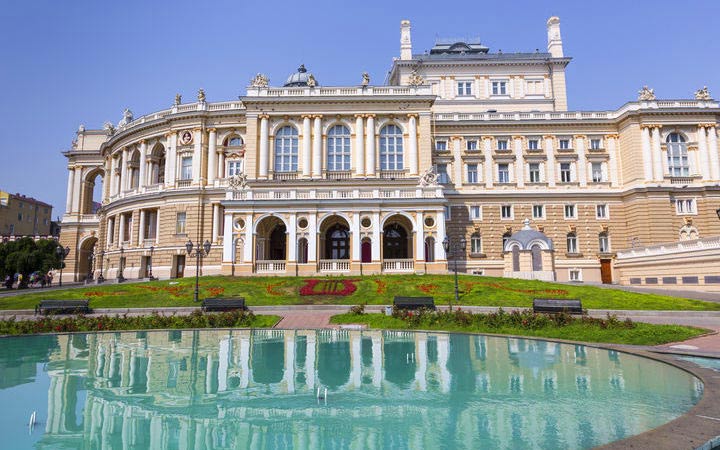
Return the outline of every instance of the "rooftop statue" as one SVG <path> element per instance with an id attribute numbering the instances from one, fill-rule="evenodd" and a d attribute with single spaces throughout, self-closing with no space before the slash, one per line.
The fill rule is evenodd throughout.
<path id="1" fill-rule="evenodd" d="M 251 87 L 260 88 L 267 88 L 269 84 L 269 80 L 268 79 L 264 74 L 258 73 L 257 73 L 253 79 L 251 81 Z"/>
<path id="2" fill-rule="evenodd" d="M 420 86 L 424 84 L 424 78 L 418 74 L 417 69 L 413 69 L 408 79 L 408 82 L 410 86 Z"/>
<path id="3" fill-rule="evenodd" d="M 204 89 L 199 89 L 197 97 L 199 103 L 205 103 L 206 99 L 206 95 L 205 94 Z"/>
<path id="4" fill-rule="evenodd" d="M 648 86 L 643 86 L 643 88 L 639 91 L 638 92 L 638 100 L 641 101 L 651 101 L 656 100 L 656 97 L 654 93 L 654 89 L 648 88 Z"/>
<path id="5" fill-rule="evenodd" d="M 124 127 L 133 121 L 133 115 L 132 111 L 127 108 L 126 108 L 123 113 L 123 117 L 119 123 L 118 128 Z"/>
<path id="6" fill-rule="evenodd" d="M 697 90 L 694 94 L 696 100 L 711 100 L 712 98 L 706 85 L 701 89 Z"/>
<path id="7" fill-rule="evenodd" d="M 177 93 L 175 96 L 174 105 L 176 106 L 180 105 L 182 101 L 182 97 L 181 94 Z"/>
<path id="8" fill-rule="evenodd" d="M 368 73 L 367 72 L 363 72 L 362 77 L 362 86 L 368 86 L 370 82 L 370 77 Z"/>
<path id="9" fill-rule="evenodd" d="M 317 83 L 317 82 L 313 74 L 309 74 L 307 81 L 307 86 L 312 88 L 316 87 Z"/>
<path id="10" fill-rule="evenodd" d="M 115 134 L 115 128 L 113 124 L 111 122 L 107 121 L 106 121 L 103 126 L 103 128 L 108 135 L 112 135 Z"/>

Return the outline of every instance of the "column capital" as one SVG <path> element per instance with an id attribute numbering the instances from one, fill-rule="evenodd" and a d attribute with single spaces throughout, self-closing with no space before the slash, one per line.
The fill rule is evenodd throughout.
<path id="1" fill-rule="evenodd" d="M 524 138 L 523 136 L 519 135 L 513 135 L 512 138 L 513 140 L 520 139 L 518 140 L 523 140 Z"/>
<path id="2" fill-rule="evenodd" d="M 316 114 L 312 116 L 315 119 L 322 119 L 323 117 L 323 115 L 321 114 Z"/>
<path id="3" fill-rule="evenodd" d="M 494 139 L 494 137 L 492 136 L 482 136 L 481 140 L 482 139 L 484 141 L 493 141 Z"/>
<path id="4" fill-rule="evenodd" d="M 354 114 L 354 116 L 357 120 L 359 118 L 361 119 L 365 117 L 365 115 L 363 114 Z"/>
<path id="5" fill-rule="evenodd" d="M 610 139 L 619 139 L 619 134 L 615 133 L 611 134 L 609 134 L 605 135 L 605 138 Z"/>
<path id="6" fill-rule="evenodd" d="M 458 135 L 454 135 L 449 138 L 451 141 L 458 140 L 462 140 L 463 138 L 463 137 Z"/>
<path id="7" fill-rule="evenodd" d="M 371 118 L 373 119 L 377 117 L 377 114 L 366 114 L 365 117 L 367 118 Z"/>
<path id="8" fill-rule="evenodd" d="M 147 144 L 147 140 L 146 139 L 142 139 L 138 142 L 142 145 L 146 145 Z"/>
<path id="9" fill-rule="evenodd" d="M 270 118 L 269 114 L 259 114 L 258 117 L 260 119 L 268 119 Z"/>
<path id="10" fill-rule="evenodd" d="M 303 114 L 302 116 L 301 114 L 301 119 L 312 119 L 313 117 L 313 115 L 311 114 Z"/>
<path id="11" fill-rule="evenodd" d="M 577 135 L 573 135 L 574 139 L 582 139 L 584 140 L 588 138 L 586 137 L 588 136 L 579 134 Z"/>
<path id="12" fill-rule="evenodd" d="M 698 123 L 698 128 L 716 128 L 718 124 L 714 123 L 700 123 L 699 125 Z"/>
<path id="13" fill-rule="evenodd" d="M 217 129 L 213 127 L 209 128 L 207 128 L 207 130 L 209 133 L 213 133 L 217 132 Z"/>
<path id="14" fill-rule="evenodd" d="M 200 127 L 196 127 L 192 129 L 192 132 L 200 132 L 204 130 Z"/>
<path id="15" fill-rule="evenodd" d="M 409 118 L 413 118 L 417 119 L 419 118 L 419 114 L 417 113 L 408 113 L 407 116 Z"/>
<path id="16" fill-rule="evenodd" d="M 640 125 L 641 129 L 646 129 L 644 128 L 651 129 L 656 128 L 661 129 L 662 127 L 662 125 L 658 124 L 642 124 Z"/>
<path id="17" fill-rule="evenodd" d="M 169 138 L 173 136 L 174 135 L 176 135 L 176 132 L 174 131 L 170 132 L 168 132 L 164 134 L 165 139 L 166 138 Z"/>
<path id="18" fill-rule="evenodd" d="M 548 140 L 548 139 L 553 141 L 555 140 L 555 136 L 553 135 L 545 135 L 541 137 L 544 138 L 542 139 Z"/>

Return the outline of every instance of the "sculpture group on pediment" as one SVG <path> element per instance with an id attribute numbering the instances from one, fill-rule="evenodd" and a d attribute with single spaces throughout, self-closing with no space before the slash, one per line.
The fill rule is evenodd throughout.
<path id="1" fill-rule="evenodd" d="M 107 121 L 106 121 L 103 126 L 103 128 L 108 135 L 113 135 L 115 132 L 115 127 L 111 122 Z"/>
<path id="2" fill-rule="evenodd" d="M 228 185 L 232 191 L 236 191 L 243 190 L 247 188 L 247 175 L 243 172 L 229 177 L 228 180 Z"/>
<path id="3" fill-rule="evenodd" d="M 123 113 L 123 117 L 119 123 L 118 124 L 118 128 L 124 127 L 133 121 L 133 115 L 132 111 L 127 108 L 126 108 Z"/>
<path id="4" fill-rule="evenodd" d="M 430 167 L 424 171 L 420 176 L 418 185 L 419 187 L 436 186 L 438 185 L 438 174 L 435 173 L 433 167 Z"/>
<path id="5" fill-rule="evenodd" d="M 696 91 L 694 95 L 696 100 L 711 100 L 712 98 L 706 85 L 703 88 Z"/>
<path id="6" fill-rule="evenodd" d="M 181 94 L 177 93 L 175 96 L 174 105 L 176 106 L 180 105 L 182 101 L 182 97 Z"/>
<path id="7" fill-rule="evenodd" d="M 420 86 L 424 84 L 424 78 L 418 74 L 417 68 L 413 69 L 408 79 L 408 84 L 411 86 Z"/>
<path id="8" fill-rule="evenodd" d="M 267 88 L 269 84 L 269 80 L 265 75 L 261 73 L 257 73 L 253 79 L 251 81 L 251 87 L 260 88 Z"/>
<path id="9" fill-rule="evenodd" d="M 656 97 L 654 93 L 654 89 L 650 88 L 647 86 L 643 86 L 643 88 L 639 91 L 638 92 L 638 100 L 641 101 L 651 101 L 656 100 Z"/>

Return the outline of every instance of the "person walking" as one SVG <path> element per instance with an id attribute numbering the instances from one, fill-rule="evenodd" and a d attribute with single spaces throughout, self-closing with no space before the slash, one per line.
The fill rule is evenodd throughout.
<path id="1" fill-rule="evenodd" d="M 53 278 L 53 274 L 52 271 L 48 271 L 47 276 L 46 274 L 47 282 L 47 287 L 51 287 L 52 282 Z"/>

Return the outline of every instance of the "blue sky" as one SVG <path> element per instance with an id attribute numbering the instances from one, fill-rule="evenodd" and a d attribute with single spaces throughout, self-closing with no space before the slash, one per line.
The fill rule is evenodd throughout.
<path id="1" fill-rule="evenodd" d="M 230 100 L 242 95 L 251 77 L 259 71 L 268 75 L 272 84 L 279 84 L 303 62 L 323 85 L 358 84 L 362 71 L 369 71 L 374 85 L 382 83 L 394 57 L 399 55 L 399 24 L 401 19 L 411 19 L 414 53 L 430 48 L 437 37 L 477 36 L 492 50 L 506 52 L 544 50 L 546 45 L 545 20 L 552 15 L 560 16 L 565 55 L 575 58 L 566 72 L 570 110 L 614 109 L 636 97 L 637 91 L 644 83 L 654 88 L 659 98 L 690 98 L 695 90 L 705 85 L 720 98 L 720 66 L 718 34 L 713 18 L 720 17 L 720 0 L 654 1 L 532 1 L 492 2 L 475 0 L 447 2 L 399 1 L 222 1 L 88 1 L 27 0 L 5 3 L 0 12 L 0 58 L 0 84 L 4 92 L 0 115 L 0 190 L 24 193 L 53 204 L 55 217 L 64 212 L 67 172 L 62 150 L 68 149 L 79 124 L 98 129 L 106 119 L 116 123 L 127 106 L 138 116 L 170 106 L 177 91 L 188 101 L 194 100 L 198 88 L 205 88 L 208 101 Z"/>

